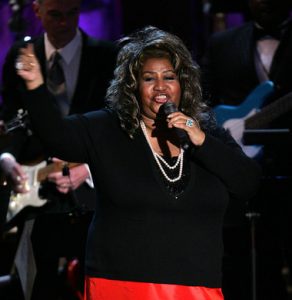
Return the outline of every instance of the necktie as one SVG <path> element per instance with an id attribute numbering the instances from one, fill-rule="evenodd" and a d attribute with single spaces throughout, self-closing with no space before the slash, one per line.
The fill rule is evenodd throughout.
<path id="1" fill-rule="evenodd" d="M 48 72 L 47 83 L 48 88 L 55 97 L 63 115 L 67 115 L 69 111 L 70 105 L 69 100 L 67 96 L 66 89 L 66 85 L 64 73 L 61 64 L 62 57 L 61 56 L 58 52 L 55 52 L 52 65 Z"/>

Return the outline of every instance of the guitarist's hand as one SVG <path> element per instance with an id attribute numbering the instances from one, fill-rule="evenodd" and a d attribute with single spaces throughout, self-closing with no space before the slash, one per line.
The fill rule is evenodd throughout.
<path id="1" fill-rule="evenodd" d="M 88 177 L 89 177 L 89 173 L 87 168 L 85 164 L 83 164 L 72 168 L 70 168 L 69 172 L 70 176 L 63 176 L 63 172 L 55 172 L 48 175 L 48 180 L 55 183 L 58 191 L 65 194 L 69 192 L 70 190 L 74 190 L 78 188 L 81 184 L 83 184 Z M 59 159 L 53 158 L 53 161 L 60 161 Z"/>
<path id="2" fill-rule="evenodd" d="M 9 157 L 5 157 L 0 160 L 0 165 L 2 170 L 4 174 L 12 185 L 12 188 L 15 193 L 27 193 L 29 190 L 27 183 L 27 176 L 23 170 L 21 165 L 18 163 L 13 159 Z"/>

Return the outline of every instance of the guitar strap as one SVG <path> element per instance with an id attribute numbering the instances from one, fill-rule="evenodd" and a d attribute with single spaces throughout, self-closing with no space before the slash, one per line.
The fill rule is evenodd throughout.
<path id="1" fill-rule="evenodd" d="M 31 300 L 32 291 L 36 274 L 36 266 L 31 239 L 31 235 L 34 223 L 34 219 L 32 220 L 25 221 L 24 226 L 21 237 L 19 241 L 18 248 L 15 257 L 14 263 L 17 270 L 23 292 L 25 300 Z"/>

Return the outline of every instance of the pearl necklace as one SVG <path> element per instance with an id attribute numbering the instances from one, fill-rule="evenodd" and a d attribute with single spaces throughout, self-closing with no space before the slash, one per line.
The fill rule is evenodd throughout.
<path id="1" fill-rule="evenodd" d="M 141 120 L 140 123 L 141 128 L 143 133 L 150 148 L 154 158 L 161 172 L 166 180 L 172 183 L 173 183 L 180 180 L 182 176 L 183 166 L 183 161 L 184 151 L 181 147 L 180 152 L 180 153 L 177 159 L 177 160 L 173 166 L 170 165 L 163 159 L 164 158 L 154 151 L 150 142 L 149 137 L 148 137 L 145 123 Z M 176 169 L 179 165 L 179 169 L 178 176 L 174 178 L 170 178 L 166 173 L 166 172 L 163 167 L 163 164 L 167 169 L 172 170 Z"/>

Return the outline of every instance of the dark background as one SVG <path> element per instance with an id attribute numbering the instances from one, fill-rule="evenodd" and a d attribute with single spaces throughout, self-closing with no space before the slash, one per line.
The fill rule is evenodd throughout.
<path id="1" fill-rule="evenodd" d="M 122 36 L 140 28 L 146 25 L 153 25 L 176 34 L 181 37 L 195 58 L 199 61 L 204 52 L 209 35 L 216 31 L 240 25 L 244 20 L 248 19 L 247 0 L 182 0 L 178 1 L 174 0 L 150 0 L 146 1 L 128 0 L 83 0 L 80 22 L 80 27 L 84 29 L 87 33 L 97 38 L 115 40 Z M 8 50 L 14 41 L 28 35 L 33 36 L 40 34 L 42 30 L 41 25 L 35 17 L 31 9 L 31 4 L 33 0 L 0 0 L 0 70 L 2 70 L 3 61 Z M 0 71 L 0 87 L 2 76 Z"/>

